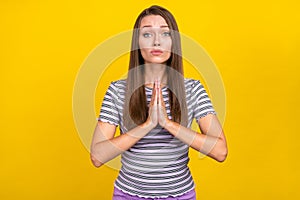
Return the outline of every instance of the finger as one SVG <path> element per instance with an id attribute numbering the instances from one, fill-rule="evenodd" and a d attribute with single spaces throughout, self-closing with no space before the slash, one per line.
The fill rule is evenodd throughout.
<path id="1" fill-rule="evenodd" d="M 163 107 L 165 107 L 165 104 L 163 99 L 162 90 L 160 86 L 159 89 L 159 93 L 158 91 L 159 95 L 159 105 Z"/>
<path id="2" fill-rule="evenodd" d="M 155 95 L 155 101 L 154 101 L 157 105 L 158 103 L 158 89 L 157 91 L 158 87 L 158 83 L 159 82 L 155 81 L 155 86 L 153 90 L 155 91 L 154 97 Z"/>
<path id="3" fill-rule="evenodd" d="M 161 89 L 162 88 L 158 87 L 158 103 L 161 107 Z"/>
<path id="4" fill-rule="evenodd" d="M 157 120 L 159 117 L 159 108 L 158 110 L 159 96 L 158 98 L 159 93 L 158 89 L 159 85 L 157 79 L 155 82 L 156 87 L 155 88 L 156 93 L 155 91 L 155 106 L 156 110 Z"/>
<path id="5" fill-rule="evenodd" d="M 150 106 L 153 106 L 155 101 L 156 101 L 156 96 L 155 98 L 156 92 L 156 88 L 155 90 L 156 86 L 155 82 L 154 82 L 152 90 L 152 94 L 150 104 Z"/>

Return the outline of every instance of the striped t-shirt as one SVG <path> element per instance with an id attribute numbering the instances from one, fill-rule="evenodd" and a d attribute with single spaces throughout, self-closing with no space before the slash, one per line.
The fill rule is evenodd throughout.
<path id="1" fill-rule="evenodd" d="M 122 166 L 115 182 L 115 187 L 126 193 L 147 198 L 163 198 L 171 196 L 178 196 L 190 191 L 195 187 L 190 171 L 187 165 L 189 161 L 188 151 L 190 147 L 176 138 L 167 131 L 158 125 L 157 127 L 152 130 L 144 137 L 133 146 L 122 154 L 121 159 Z M 125 99 L 126 80 L 118 80 L 111 83 L 105 95 L 103 100 L 100 114 L 98 120 L 119 126 L 121 133 L 126 134 L 126 129 L 123 123 L 123 107 Z M 186 96 L 186 100 L 188 112 L 188 127 L 191 126 L 193 119 L 198 119 L 205 116 L 210 113 L 216 114 L 209 97 L 200 81 L 191 79 L 185 79 Z M 170 111 L 170 105 L 168 99 L 168 90 L 165 86 L 162 90 L 163 98 L 165 103 L 168 116 L 171 120 Z M 145 88 L 148 105 L 151 99 L 152 89 L 147 87 Z"/>

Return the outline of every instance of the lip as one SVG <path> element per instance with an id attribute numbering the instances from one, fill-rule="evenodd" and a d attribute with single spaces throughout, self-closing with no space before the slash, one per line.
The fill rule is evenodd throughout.
<path id="1" fill-rule="evenodd" d="M 151 50 L 150 53 L 155 56 L 158 56 L 164 53 L 163 52 L 162 50 Z"/>

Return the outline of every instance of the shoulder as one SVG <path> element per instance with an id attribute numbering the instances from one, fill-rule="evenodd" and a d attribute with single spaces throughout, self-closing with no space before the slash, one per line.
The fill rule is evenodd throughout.
<path id="1" fill-rule="evenodd" d="M 203 88 L 203 86 L 200 81 L 201 80 L 198 80 L 190 78 L 185 78 L 184 81 L 185 87 L 187 92 L 190 92 Z"/>
<path id="2" fill-rule="evenodd" d="M 111 82 L 111 86 L 118 87 L 119 88 L 126 87 L 126 79 L 119 79 L 121 80 L 116 80 Z"/>
<path id="3" fill-rule="evenodd" d="M 126 85 L 126 81 L 124 80 L 117 80 L 115 81 L 111 81 L 108 88 L 107 87 L 106 95 L 110 96 L 114 99 L 118 99 L 123 97 L 125 92 Z"/>
<path id="4" fill-rule="evenodd" d="M 120 91 L 125 90 L 126 86 L 126 80 L 124 79 L 119 79 L 121 80 L 116 80 L 111 82 L 109 86 L 109 89 L 114 91 L 116 92 Z"/>

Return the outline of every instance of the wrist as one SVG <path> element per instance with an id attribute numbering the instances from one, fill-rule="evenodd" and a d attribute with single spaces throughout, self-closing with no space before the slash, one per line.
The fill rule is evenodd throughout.
<path id="1" fill-rule="evenodd" d="M 166 123 L 164 128 L 170 133 L 174 136 L 177 137 L 178 134 L 180 130 L 181 125 L 178 123 L 171 120 L 168 120 Z"/>
<path id="2" fill-rule="evenodd" d="M 173 121 L 168 119 L 169 120 L 166 120 L 164 128 L 170 132 L 172 132 L 175 128 L 176 130 L 176 128 L 178 124 L 179 123 L 177 123 Z"/>
<path id="3" fill-rule="evenodd" d="M 151 121 L 147 120 L 147 121 L 140 125 L 140 127 L 149 131 L 153 129 L 155 126 Z"/>

